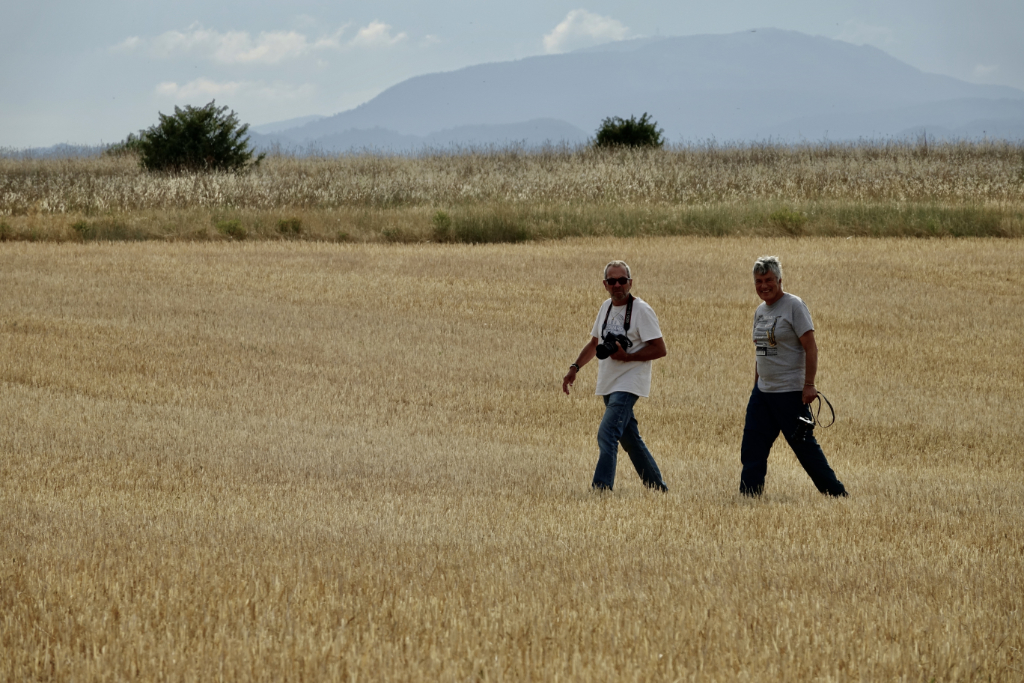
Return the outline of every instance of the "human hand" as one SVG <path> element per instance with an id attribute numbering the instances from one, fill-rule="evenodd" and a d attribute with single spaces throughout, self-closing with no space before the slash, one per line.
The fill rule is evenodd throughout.
<path id="1" fill-rule="evenodd" d="M 630 355 L 622 347 L 617 341 L 616 343 L 617 349 L 615 353 L 610 355 L 609 358 L 622 362 L 631 360 Z"/>
<path id="2" fill-rule="evenodd" d="M 563 380 L 562 389 L 565 394 L 569 396 L 570 389 L 573 385 L 577 374 L 577 369 L 570 367 L 569 372 L 564 376 Z"/>
<path id="3" fill-rule="evenodd" d="M 813 401 L 818 397 L 818 393 L 813 385 L 804 385 L 802 393 L 802 402 L 805 404 L 809 404 Z"/>

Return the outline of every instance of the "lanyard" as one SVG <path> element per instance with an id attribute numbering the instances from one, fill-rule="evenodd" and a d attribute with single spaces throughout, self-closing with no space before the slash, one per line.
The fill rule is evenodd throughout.
<path id="1" fill-rule="evenodd" d="M 624 331 L 628 333 L 630 326 L 630 322 L 634 298 L 632 294 L 629 294 L 626 306 L 626 310 L 623 327 L 624 327 Z M 614 304 L 611 301 L 608 309 L 607 309 L 601 331 L 603 339 L 610 314 L 610 312 Z"/>

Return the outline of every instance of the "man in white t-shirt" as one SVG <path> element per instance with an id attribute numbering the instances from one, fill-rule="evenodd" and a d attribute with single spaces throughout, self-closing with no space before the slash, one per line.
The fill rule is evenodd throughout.
<path id="1" fill-rule="evenodd" d="M 603 397 L 606 409 L 598 431 L 599 457 L 592 484 L 594 489 L 609 490 L 613 488 L 619 443 L 623 446 L 645 486 L 665 492 L 667 488 L 655 461 L 640 435 L 633 408 L 639 397 L 649 397 L 652 372 L 652 361 L 665 356 L 667 352 L 656 314 L 648 304 L 630 293 L 632 283 L 630 267 L 625 263 L 617 260 L 609 262 L 604 270 L 604 287 L 611 297 L 602 304 L 592 330 L 592 339 L 583 349 L 563 379 L 563 391 L 568 394 L 580 368 L 596 356 L 599 358 L 596 394 Z"/>

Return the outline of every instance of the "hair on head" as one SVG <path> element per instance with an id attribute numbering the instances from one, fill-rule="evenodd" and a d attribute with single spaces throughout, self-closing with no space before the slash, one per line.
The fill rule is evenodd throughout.
<path id="1" fill-rule="evenodd" d="M 780 259 L 776 256 L 762 256 L 756 260 L 753 269 L 754 276 L 763 275 L 768 272 L 774 273 L 778 281 L 782 281 L 782 269 Z"/>
<path id="2" fill-rule="evenodd" d="M 627 274 L 627 278 L 631 279 L 631 272 L 630 268 L 624 261 L 618 260 L 613 260 L 606 265 L 604 269 L 604 279 L 607 279 L 607 272 L 609 268 L 613 267 L 617 267 L 625 269 Z"/>

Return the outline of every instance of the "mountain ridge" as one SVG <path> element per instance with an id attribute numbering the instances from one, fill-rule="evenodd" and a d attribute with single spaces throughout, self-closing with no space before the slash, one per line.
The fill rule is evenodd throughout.
<path id="1" fill-rule="evenodd" d="M 921 127 L 981 136 L 972 121 L 989 121 L 1008 131 L 1024 130 L 1024 112 L 998 103 L 1024 102 L 1024 92 L 1010 87 L 973 84 L 947 76 L 923 72 L 874 47 L 776 29 L 759 29 L 734 34 L 633 39 L 558 55 L 541 55 L 416 76 L 390 87 L 371 100 L 349 110 L 259 140 L 257 144 L 308 145 L 331 139 L 358 143 L 358 131 L 391 130 L 397 151 L 409 148 L 400 138 L 421 145 L 440 131 L 483 126 L 515 127 L 531 121 L 552 120 L 592 135 L 604 117 L 652 114 L 670 143 L 700 140 L 738 141 L 770 138 L 783 142 L 826 138 L 837 139 L 896 136 Z M 955 102 L 971 102 L 968 121 L 958 114 L 965 108 Z M 545 141 L 527 135 L 521 142 L 536 145 Z M 332 142 L 330 151 L 345 151 Z"/>

